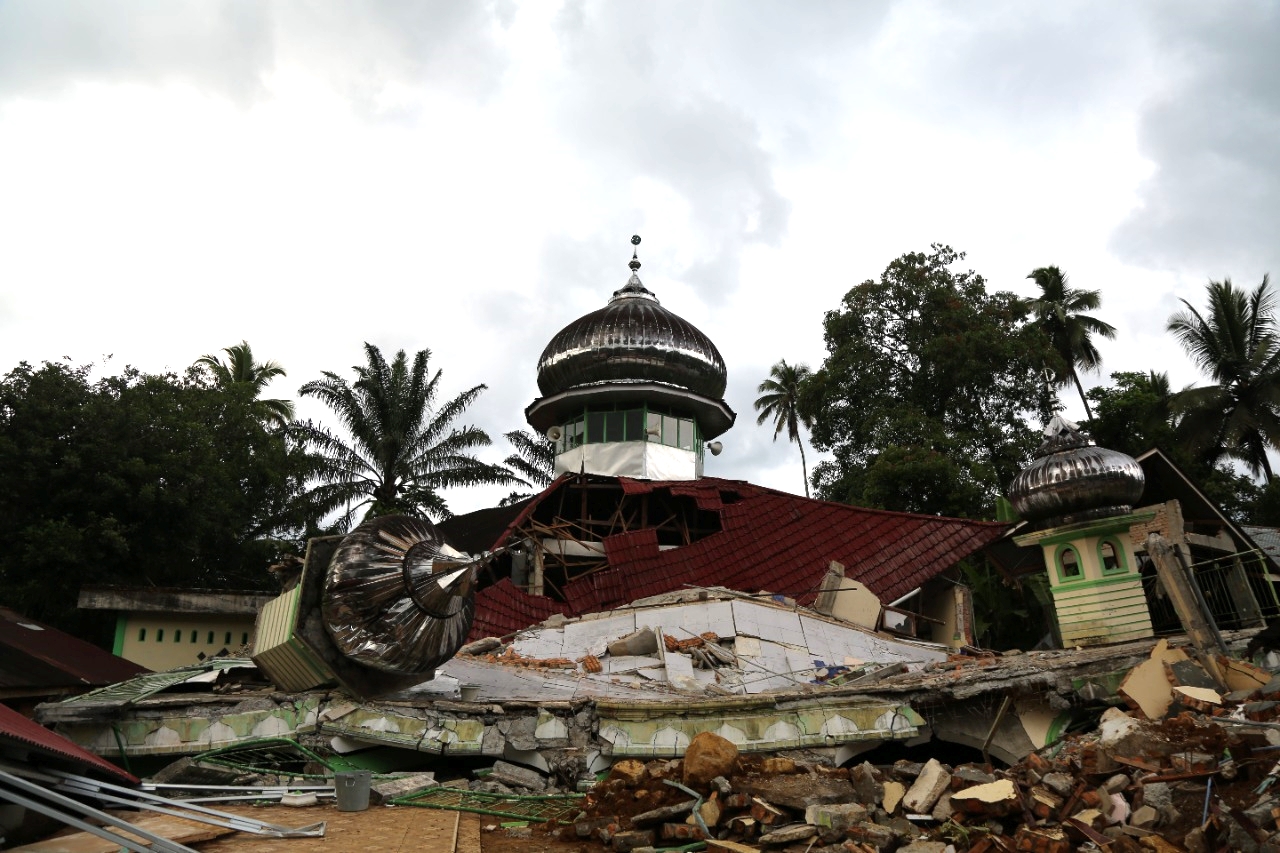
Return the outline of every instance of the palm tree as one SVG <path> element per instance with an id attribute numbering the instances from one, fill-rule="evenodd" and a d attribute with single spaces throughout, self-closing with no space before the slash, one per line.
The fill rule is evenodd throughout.
<path id="1" fill-rule="evenodd" d="M 1115 337 L 1115 327 L 1082 312 L 1097 310 L 1101 302 L 1099 291 L 1078 290 L 1068 287 L 1067 276 L 1055 265 L 1035 269 L 1028 275 L 1041 289 L 1041 297 L 1027 301 L 1028 307 L 1036 319 L 1032 323 L 1046 335 L 1052 349 L 1060 357 L 1063 367 L 1057 371 L 1059 387 L 1074 383 L 1090 420 L 1093 416 L 1079 376 L 1079 371 L 1094 371 L 1100 367 L 1101 357 L 1092 340 L 1094 334 L 1110 339 Z"/>
<path id="2" fill-rule="evenodd" d="M 246 340 L 239 344 L 227 347 L 221 351 L 228 357 L 225 362 L 215 355 L 207 354 L 196 360 L 196 365 L 207 370 L 218 387 L 224 389 L 247 388 L 263 421 L 284 428 L 294 417 L 294 405 L 291 401 L 275 399 L 266 400 L 258 399 L 265 387 L 274 377 L 287 375 L 285 369 L 275 361 L 261 363 L 255 362 L 251 347 Z"/>
<path id="3" fill-rule="evenodd" d="M 365 342 L 366 365 L 355 366 L 356 382 L 350 383 L 333 372 L 323 372 L 324 378 L 303 384 L 299 394 L 318 398 L 333 410 L 350 437 L 349 442 L 312 423 L 294 424 L 291 431 L 298 441 L 319 460 L 317 483 L 309 493 L 312 511 L 319 517 L 343 509 L 342 522 L 349 524 L 358 506 L 370 505 L 365 517 L 394 513 L 441 518 L 451 515 L 440 488 L 520 482 L 507 468 L 480 462 L 472 452 L 492 444 L 487 432 L 476 426 L 455 427 L 454 423 L 488 386 L 480 384 L 437 406 L 441 370 L 428 376 L 429 349 L 417 352 L 411 363 L 402 349 L 389 365 L 378 347 Z"/>
<path id="4" fill-rule="evenodd" d="M 519 476 L 521 484 L 538 489 L 547 487 L 554 478 L 555 446 L 551 441 L 529 430 L 516 430 L 503 434 L 516 451 L 504 460 L 504 464 Z M 533 496 L 532 492 L 514 491 L 501 501 L 499 505 L 508 505 Z"/>
<path id="5" fill-rule="evenodd" d="M 771 418 L 774 423 L 774 441 L 786 429 L 789 441 L 795 442 L 800 450 L 806 497 L 809 497 L 809 484 L 802 440 L 799 428 L 802 423 L 807 428 L 811 427 L 811 421 L 799 412 L 799 398 L 801 386 L 812 375 L 810 370 L 805 364 L 789 365 L 784 359 L 773 365 L 769 377 L 758 385 L 757 391 L 760 395 L 754 402 L 754 408 L 758 413 L 757 424 L 761 425 Z"/>
<path id="6" fill-rule="evenodd" d="M 1211 465 L 1224 457 L 1243 461 L 1254 475 L 1261 474 L 1269 482 L 1273 475 L 1267 452 L 1280 446 L 1280 342 L 1277 338 L 1273 296 L 1269 289 L 1269 277 L 1265 275 L 1260 285 L 1251 292 L 1236 289 L 1228 279 L 1207 284 L 1209 307 L 1205 317 L 1184 299 L 1185 310 L 1172 315 L 1167 325 L 1194 363 L 1216 383 L 1186 390 L 1177 395 L 1177 407 L 1183 412 L 1182 431 Z"/>

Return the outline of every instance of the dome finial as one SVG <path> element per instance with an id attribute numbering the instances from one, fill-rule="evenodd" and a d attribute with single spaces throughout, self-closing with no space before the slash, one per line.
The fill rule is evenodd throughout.
<path id="1" fill-rule="evenodd" d="M 638 260 L 637 250 L 633 249 L 633 257 L 629 264 L 630 269 L 635 273 L 641 267 L 641 263 Z M 631 242 L 633 245 L 638 247 L 641 241 L 640 235 L 633 235 Z"/>

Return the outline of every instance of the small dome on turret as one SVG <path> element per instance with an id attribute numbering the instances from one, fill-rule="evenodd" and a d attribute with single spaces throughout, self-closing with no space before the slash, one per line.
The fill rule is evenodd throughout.
<path id="1" fill-rule="evenodd" d="M 538 360 L 537 379 L 540 392 L 545 396 L 600 383 L 662 383 L 714 400 L 723 398 L 728 378 L 723 358 L 711 340 L 695 326 L 660 305 L 657 297 L 642 284 L 637 274 L 641 264 L 633 251 L 630 280 L 613 294 L 606 306 L 577 319 L 554 335 Z"/>
<path id="2" fill-rule="evenodd" d="M 1035 457 L 1010 483 L 1008 497 L 1014 509 L 1022 518 L 1046 526 L 1055 526 L 1128 513 L 1143 494 L 1145 482 L 1144 472 L 1136 460 L 1124 453 L 1093 445 L 1075 424 L 1057 415 L 1045 429 L 1045 440 L 1036 451 Z"/>

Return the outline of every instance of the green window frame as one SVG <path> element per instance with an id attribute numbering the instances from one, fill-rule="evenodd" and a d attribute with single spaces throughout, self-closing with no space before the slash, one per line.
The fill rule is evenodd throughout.
<path id="1" fill-rule="evenodd" d="M 210 630 L 207 635 L 207 645 L 212 645 L 214 642 L 214 636 L 215 638 L 214 631 Z"/>
<path id="2" fill-rule="evenodd" d="M 1085 576 L 1078 549 L 1071 545 L 1061 545 L 1057 550 L 1054 558 L 1055 568 L 1058 574 L 1059 583 L 1070 583 L 1083 580 Z M 1069 567 L 1073 567 L 1074 571 L 1069 571 Z M 1069 554 L 1070 560 L 1066 559 Z"/>
<path id="3" fill-rule="evenodd" d="M 164 638 L 164 628 L 159 628 L 161 629 L 157 629 L 156 636 L 156 642 L 163 642 Z"/>
<path id="4" fill-rule="evenodd" d="M 141 627 L 138 632 L 138 642 L 146 642 L 147 630 L 145 627 Z"/>
<path id="5" fill-rule="evenodd" d="M 640 441 L 658 443 L 694 452 L 701 458 L 703 451 L 703 437 L 696 419 L 674 415 L 670 412 L 645 406 L 586 409 L 581 416 L 577 416 L 561 425 L 562 436 L 554 442 L 554 451 L 558 454 L 586 444 Z"/>
<path id="6" fill-rule="evenodd" d="M 1129 571 L 1125 551 L 1118 540 L 1113 537 L 1107 537 L 1100 540 L 1097 546 L 1099 563 L 1103 575 L 1110 575 L 1123 574 Z M 1110 548 L 1112 566 L 1108 566 L 1107 548 Z"/>

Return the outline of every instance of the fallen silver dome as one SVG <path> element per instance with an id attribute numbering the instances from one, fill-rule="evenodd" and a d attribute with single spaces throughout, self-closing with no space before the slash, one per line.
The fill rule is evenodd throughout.
<path id="1" fill-rule="evenodd" d="M 351 660 L 383 672 L 405 675 L 427 674 L 451 658 L 466 640 L 475 612 L 476 571 L 469 557 L 444 544 L 429 521 L 396 515 L 379 517 L 365 522 L 344 538 L 332 557 L 324 585 L 322 614 L 325 627 L 339 650 Z"/>
<path id="2" fill-rule="evenodd" d="M 1128 513 L 1142 496 L 1145 484 L 1145 475 L 1136 460 L 1124 453 L 1092 445 L 1076 425 L 1056 415 L 1045 431 L 1046 439 L 1037 450 L 1033 461 L 1023 468 L 1010 484 L 1008 497 L 1015 511 L 1026 521 L 1042 522 L 1042 526 L 1055 526 Z"/>

